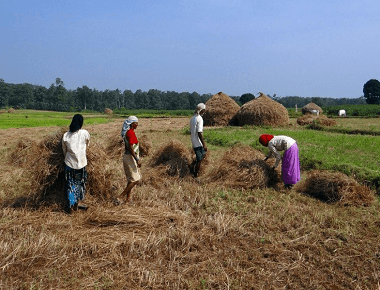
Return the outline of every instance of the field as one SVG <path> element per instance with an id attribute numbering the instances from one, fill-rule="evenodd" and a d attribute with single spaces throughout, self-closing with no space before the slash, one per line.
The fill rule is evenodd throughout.
<path id="1" fill-rule="evenodd" d="M 204 134 L 209 146 L 208 164 L 205 172 L 198 180 L 168 176 L 153 183 L 155 176 L 149 164 L 153 154 L 143 158 L 143 182 L 133 190 L 131 204 L 115 206 L 110 197 L 104 198 L 88 195 L 85 202 L 90 205 L 89 210 L 68 215 L 54 206 L 29 207 L 24 201 L 33 198 L 31 168 L 11 161 L 12 154 L 22 139 L 39 142 L 61 130 L 61 126 L 68 126 L 70 115 L 60 115 L 66 123 L 45 122 L 44 126 L 0 129 L 0 201 L 2 205 L 0 209 L 0 289 L 380 289 L 380 207 L 378 198 L 370 205 L 350 206 L 324 202 L 295 190 L 286 191 L 282 188 L 236 189 L 217 182 L 210 182 L 210 176 L 227 150 L 235 145 L 247 145 L 266 153 L 257 140 L 261 133 L 284 134 L 292 136 L 299 142 L 303 181 L 308 171 L 318 169 L 344 172 L 371 186 L 376 197 L 380 151 L 377 136 L 352 134 L 308 129 L 295 125 L 295 120 L 286 128 L 254 127 L 206 128 Z M 187 147 L 191 145 L 188 133 L 188 117 L 167 118 L 140 118 L 137 136 L 147 135 L 153 144 L 153 151 L 176 139 Z M 91 147 L 107 148 L 114 137 L 119 135 L 123 119 L 97 116 L 92 123 L 90 116 L 85 117 L 85 127 L 91 134 Z M 111 185 L 114 196 L 120 193 L 126 184 L 120 157 L 104 158 L 104 168 L 112 173 Z M 341 118 L 335 128 L 352 131 L 362 129 L 379 132 L 380 118 L 364 119 Z"/>

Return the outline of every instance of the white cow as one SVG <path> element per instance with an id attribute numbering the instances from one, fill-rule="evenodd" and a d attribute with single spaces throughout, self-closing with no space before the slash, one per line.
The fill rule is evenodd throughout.
<path id="1" fill-rule="evenodd" d="M 339 110 L 338 115 L 341 116 L 346 116 L 346 111 L 344 110 Z"/>
<path id="2" fill-rule="evenodd" d="M 314 109 L 310 111 L 311 113 L 315 115 L 319 115 L 319 110 Z"/>

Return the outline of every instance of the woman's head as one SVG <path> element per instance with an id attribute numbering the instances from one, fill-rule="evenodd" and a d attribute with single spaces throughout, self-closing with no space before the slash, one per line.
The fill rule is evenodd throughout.
<path id="1" fill-rule="evenodd" d="M 263 146 L 267 147 L 269 142 L 274 136 L 269 134 L 264 134 L 259 137 L 259 141 Z"/>
<path id="2" fill-rule="evenodd" d="M 75 132 L 82 128 L 83 124 L 83 116 L 81 114 L 77 114 L 75 115 L 74 115 L 70 125 L 70 132 Z"/>

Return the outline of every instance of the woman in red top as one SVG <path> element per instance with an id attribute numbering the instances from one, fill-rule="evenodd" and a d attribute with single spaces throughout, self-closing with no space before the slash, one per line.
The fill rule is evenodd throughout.
<path id="1" fill-rule="evenodd" d="M 124 201 L 129 202 L 132 188 L 136 185 L 141 178 L 140 170 L 139 169 L 141 166 L 141 162 L 139 158 L 139 143 L 134 131 L 138 125 L 138 120 L 136 116 L 131 116 L 126 119 L 123 126 L 122 133 L 125 144 L 125 152 L 123 158 L 123 164 L 125 173 L 127 180 L 127 186 L 121 194 L 121 196 L 126 200 Z"/>

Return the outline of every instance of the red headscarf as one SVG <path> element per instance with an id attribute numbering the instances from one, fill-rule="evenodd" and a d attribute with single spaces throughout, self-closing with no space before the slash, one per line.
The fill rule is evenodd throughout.
<path id="1" fill-rule="evenodd" d="M 263 146 L 267 147 L 268 146 L 268 142 L 275 136 L 268 134 L 264 134 L 260 136 L 259 141 Z"/>

